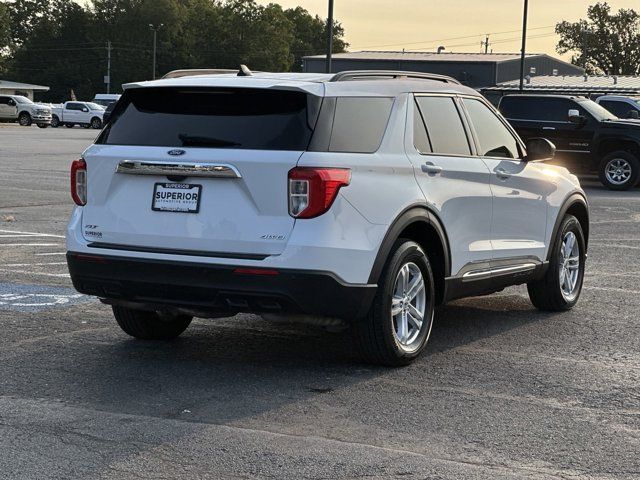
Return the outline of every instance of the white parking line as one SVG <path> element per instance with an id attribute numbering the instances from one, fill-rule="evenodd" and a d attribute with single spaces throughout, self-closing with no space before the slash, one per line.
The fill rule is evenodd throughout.
<path id="1" fill-rule="evenodd" d="M 58 246 L 62 246 L 62 244 L 56 243 L 20 243 L 6 244 L 0 243 L 0 247 L 11 246 L 11 247 L 22 246 L 36 246 L 43 247 Z"/>
<path id="2" fill-rule="evenodd" d="M 51 256 L 62 255 L 66 255 L 66 252 L 52 252 L 48 253 L 36 253 L 33 255 L 38 256 Z"/>
<path id="3" fill-rule="evenodd" d="M 10 264 L 2 265 L 2 267 L 9 268 L 9 267 L 13 268 L 18 267 L 39 266 L 58 265 L 67 265 L 67 263 L 65 262 L 52 262 L 50 263 L 32 263 L 14 264 Z"/>
<path id="4" fill-rule="evenodd" d="M 33 232 L 17 231 L 0 229 L 0 233 L 9 234 L 20 234 L 30 236 L 46 237 L 59 238 L 65 238 L 65 236 L 63 235 L 47 234 L 45 233 Z"/>
<path id="5" fill-rule="evenodd" d="M 70 278 L 70 274 L 57 274 L 41 272 L 34 272 L 21 270 L 5 269 L 0 269 L 1 272 L 5 272 L 9 273 L 29 275 L 36 275 L 53 277 L 62 278 Z"/>

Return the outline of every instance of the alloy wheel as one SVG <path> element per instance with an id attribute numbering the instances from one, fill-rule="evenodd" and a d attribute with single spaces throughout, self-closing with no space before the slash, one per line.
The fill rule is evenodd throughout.
<path id="1" fill-rule="evenodd" d="M 570 231 L 566 233 L 563 238 L 559 256 L 560 269 L 559 267 L 559 277 L 561 292 L 566 301 L 571 301 L 575 298 L 579 291 L 578 284 L 580 272 L 580 248 L 575 233 Z"/>
<path id="2" fill-rule="evenodd" d="M 610 183 L 614 185 L 623 185 L 629 181 L 632 175 L 632 168 L 630 163 L 626 159 L 620 158 L 614 158 L 608 162 L 605 168 L 605 176 Z"/>
<path id="3" fill-rule="evenodd" d="M 427 293 L 423 275 L 419 267 L 414 262 L 408 262 L 402 266 L 397 275 L 394 287 L 391 306 L 391 315 L 395 340 L 402 349 L 408 352 L 413 351 L 419 347 L 430 325 L 430 319 L 425 319 L 427 308 Z"/>

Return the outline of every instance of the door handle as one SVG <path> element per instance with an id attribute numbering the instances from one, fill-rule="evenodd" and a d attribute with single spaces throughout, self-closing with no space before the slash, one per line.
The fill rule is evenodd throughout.
<path id="1" fill-rule="evenodd" d="M 541 129 L 548 131 L 554 131 L 557 129 L 554 127 L 544 127 Z"/>
<path id="2" fill-rule="evenodd" d="M 440 174 L 443 170 L 444 169 L 440 166 L 435 165 L 431 162 L 427 162 L 421 166 L 422 171 L 428 174 L 433 175 Z"/>
<path id="3" fill-rule="evenodd" d="M 504 169 L 502 168 L 497 168 L 495 171 L 496 175 L 501 179 L 505 180 L 510 178 L 512 175 Z"/>

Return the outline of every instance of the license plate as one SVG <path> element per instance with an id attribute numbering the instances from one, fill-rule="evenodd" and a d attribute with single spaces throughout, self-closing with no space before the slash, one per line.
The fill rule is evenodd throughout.
<path id="1" fill-rule="evenodd" d="M 168 212 L 195 213 L 199 212 L 202 188 L 201 185 L 174 183 L 155 183 L 154 188 L 152 206 L 152 211 Z"/>

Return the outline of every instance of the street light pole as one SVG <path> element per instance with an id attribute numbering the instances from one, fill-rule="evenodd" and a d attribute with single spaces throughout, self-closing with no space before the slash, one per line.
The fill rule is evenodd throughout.
<path id="1" fill-rule="evenodd" d="M 162 23 L 157 26 L 153 25 L 154 24 L 149 24 L 150 29 L 154 30 L 153 31 L 153 59 L 152 63 L 153 67 L 152 74 L 152 79 L 155 80 L 156 78 L 156 64 L 157 42 L 157 31 L 163 27 Z"/>
<path id="2" fill-rule="evenodd" d="M 526 44 L 527 29 L 528 9 L 528 0 L 524 0 L 523 26 L 522 33 L 521 61 L 520 62 L 520 81 L 519 90 L 522 91 L 524 90 L 524 80 L 525 66 Z"/>
<path id="3" fill-rule="evenodd" d="M 327 48 L 326 63 L 325 67 L 326 73 L 331 73 L 332 69 L 332 61 L 333 39 L 333 18 L 334 0 L 329 0 L 329 7 L 327 25 Z"/>

